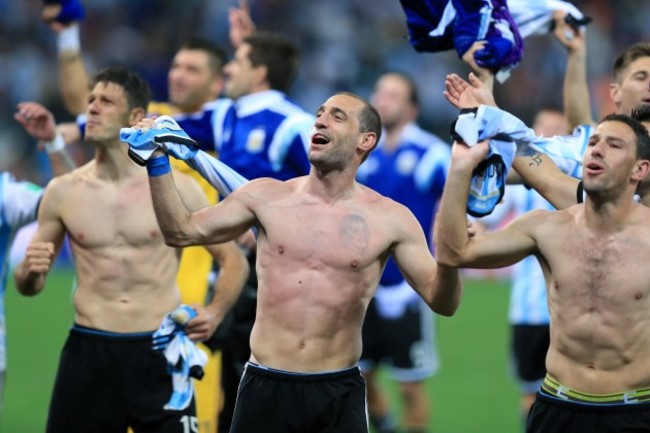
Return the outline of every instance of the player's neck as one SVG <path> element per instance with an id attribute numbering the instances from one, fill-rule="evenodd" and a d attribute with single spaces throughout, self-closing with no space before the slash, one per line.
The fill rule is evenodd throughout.
<path id="1" fill-rule="evenodd" d="M 96 146 L 95 155 L 94 159 L 97 176 L 101 178 L 115 180 L 120 180 L 130 176 L 136 173 L 143 173 L 143 168 L 134 163 L 128 156 L 126 147 L 123 143 L 119 142 L 106 143 Z"/>
<path id="2" fill-rule="evenodd" d="M 585 219 L 588 228 L 610 232 L 614 232 L 619 230 L 627 224 L 628 218 L 638 204 L 633 199 L 633 194 L 622 193 L 613 198 L 609 197 L 604 197 L 600 195 L 588 194 L 585 203 Z"/>
<path id="3" fill-rule="evenodd" d="M 349 197 L 355 185 L 355 180 L 354 171 L 350 171 L 350 167 L 340 170 L 324 171 L 313 167 L 306 181 L 306 191 L 320 197 L 329 202 L 337 201 Z"/>

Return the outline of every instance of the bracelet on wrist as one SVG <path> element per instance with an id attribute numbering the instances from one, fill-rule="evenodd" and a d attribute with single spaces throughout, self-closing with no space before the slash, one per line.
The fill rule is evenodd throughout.
<path id="1" fill-rule="evenodd" d="M 65 142 L 61 133 L 57 132 L 55 136 L 52 140 L 43 142 L 43 147 L 48 154 L 56 153 L 62 151 L 65 147 Z"/>
<path id="2" fill-rule="evenodd" d="M 58 53 L 71 52 L 80 53 L 80 46 L 79 27 L 76 22 L 68 27 L 58 33 L 57 40 L 57 45 Z"/>
<path id="3" fill-rule="evenodd" d="M 168 155 L 163 155 L 158 157 L 150 158 L 147 162 L 147 166 L 146 164 L 148 175 L 151 177 L 156 177 L 164 175 L 171 171 L 171 167 L 169 163 Z"/>

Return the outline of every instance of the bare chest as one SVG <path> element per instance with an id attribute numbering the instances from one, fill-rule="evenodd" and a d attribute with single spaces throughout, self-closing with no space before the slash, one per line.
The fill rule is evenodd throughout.
<path id="1" fill-rule="evenodd" d="M 161 233 L 154 212 L 147 184 L 138 183 L 136 184 L 114 187 L 91 185 L 78 186 L 61 207 L 62 220 L 71 238 L 80 246 L 92 248 L 123 245 L 138 246 L 149 244 L 158 244 L 163 242 Z"/>
<path id="2" fill-rule="evenodd" d="M 542 248 L 547 250 L 544 254 L 552 272 L 554 284 L 552 288 L 553 295 L 578 300 L 586 307 L 607 308 L 647 299 L 650 294 L 650 274 L 645 270 L 650 256 L 650 243 L 646 241 L 648 232 L 633 230 L 602 236 L 598 236 L 583 230 L 560 230 L 556 239 L 549 239 L 542 243 Z"/>
<path id="3" fill-rule="evenodd" d="M 324 266 L 343 269 L 360 270 L 376 262 L 389 247 L 388 237 L 375 217 L 359 210 L 341 208 L 325 209 L 314 206 L 302 206 L 292 209 L 274 209 L 262 216 L 261 221 L 265 230 L 261 248 L 273 257 L 283 256 L 287 260 L 299 261 L 308 267 Z"/>

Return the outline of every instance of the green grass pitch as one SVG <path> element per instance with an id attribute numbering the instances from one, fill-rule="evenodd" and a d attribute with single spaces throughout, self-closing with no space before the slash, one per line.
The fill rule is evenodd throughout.
<path id="1" fill-rule="evenodd" d="M 442 362 L 440 373 L 427 384 L 433 401 L 431 431 L 438 433 L 515 433 L 521 431 L 516 387 L 508 372 L 508 326 L 506 317 L 509 288 L 507 282 L 495 280 L 466 280 L 466 291 L 460 308 L 455 317 L 438 319 L 439 348 Z M 43 433 L 48 403 L 60 352 L 73 318 L 71 298 L 73 272 L 59 269 L 50 274 L 44 293 L 32 298 L 21 297 L 10 282 L 5 301 L 7 321 L 8 366 L 0 433 Z M 395 400 L 395 388 L 387 381 L 387 385 Z"/>

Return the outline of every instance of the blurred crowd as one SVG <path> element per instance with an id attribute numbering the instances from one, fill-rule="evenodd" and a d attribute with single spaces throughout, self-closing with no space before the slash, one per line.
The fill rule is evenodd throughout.
<path id="1" fill-rule="evenodd" d="M 382 72 L 391 69 L 406 71 L 413 76 L 420 88 L 422 105 L 421 124 L 444 137 L 448 136 L 448 126 L 456 111 L 442 97 L 444 77 L 449 72 L 467 73 L 468 69 L 453 52 L 434 54 L 417 53 L 408 43 L 405 17 L 398 0 L 330 0 L 326 1 L 282 0 L 250 0 L 251 14 L 259 29 L 280 32 L 290 36 L 300 46 L 302 55 L 301 72 L 289 95 L 308 111 L 313 111 L 325 97 L 338 90 L 351 90 L 365 96 L 370 94 L 372 84 Z M 84 2 L 87 16 L 81 25 L 82 48 L 91 72 L 110 65 L 121 64 L 139 71 L 150 83 L 155 99 L 166 100 L 166 72 L 172 56 L 181 42 L 192 36 L 206 37 L 221 42 L 224 48 L 229 47 L 227 12 L 238 1 L 176 0 L 93 0 Z M 43 0 L 0 0 L 0 108 L 0 170 L 11 170 L 18 176 L 44 185 L 50 176 L 47 159 L 13 119 L 17 102 L 31 100 L 41 102 L 52 109 L 58 120 L 71 120 L 70 115 L 63 109 L 58 87 L 55 35 L 39 18 Z M 618 51 L 631 43 L 650 39 L 650 0 L 576 0 L 571 2 L 593 19 L 588 32 L 588 72 L 594 112 L 599 116 L 611 111 L 607 94 L 611 73 L 609 66 Z M 561 106 L 562 84 L 566 54 L 563 47 L 550 35 L 526 38 L 524 59 L 505 83 L 496 85 L 497 99 L 502 107 L 529 121 L 541 106 Z"/>

